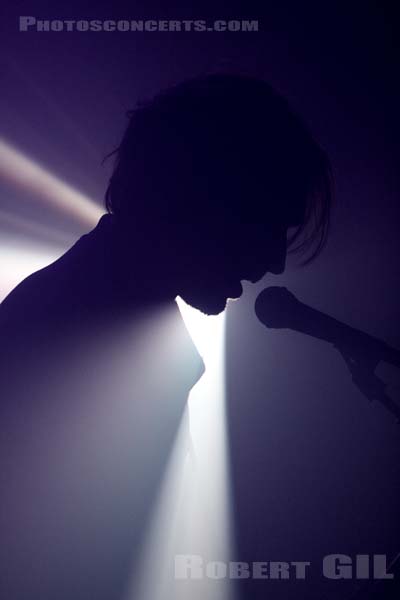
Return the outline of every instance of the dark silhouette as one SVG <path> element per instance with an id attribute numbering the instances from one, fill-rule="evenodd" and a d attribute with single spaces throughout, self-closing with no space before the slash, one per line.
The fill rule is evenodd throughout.
<path id="1" fill-rule="evenodd" d="M 241 296 L 241 280 L 257 281 L 268 271 L 279 274 L 284 270 L 287 248 L 306 252 L 305 261 L 312 259 L 321 249 L 327 234 L 331 198 L 329 161 L 300 120 L 266 82 L 247 77 L 221 74 L 194 79 L 172 87 L 134 110 L 116 156 L 115 168 L 106 195 L 107 214 L 57 262 L 25 279 L 5 300 L 0 309 L 2 418 L 1 469 L 3 497 L 2 532 L 5 597 L 9 600 L 24 598 L 119 600 L 134 568 L 146 524 L 190 390 L 201 374 L 202 363 L 183 325 L 174 301 L 177 295 L 209 315 L 223 311 L 228 298 Z"/>

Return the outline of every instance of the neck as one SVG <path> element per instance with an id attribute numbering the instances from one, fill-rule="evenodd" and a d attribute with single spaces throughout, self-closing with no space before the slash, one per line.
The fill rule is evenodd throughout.
<path id="1" fill-rule="evenodd" d="M 118 221 L 113 215 L 104 215 L 94 230 L 87 235 L 87 242 L 93 246 L 93 251 L 100 260 L 109 277 L 110 283 L 123 298 L 131 297 L 137 299 L 142 298 L 148 301 L 173 301 L 179 292 L 180 271 L 181 259 L 175 247 L 171 242 L 174 236 L 169 236 L 164 223 L 160 223 L 146 227 L 127 226 Z"/>

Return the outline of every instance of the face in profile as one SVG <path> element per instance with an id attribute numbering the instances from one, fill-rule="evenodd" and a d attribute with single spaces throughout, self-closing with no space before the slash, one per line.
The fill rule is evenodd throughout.
<path id="1" fill-rule="evenodd" d="M 180 295 L 187 303 L 209 315 L 216 315 L 224 310 L 229 299 L 235 299 L 241 296 L 242 290 L 241 281 L 246 280 L 254 283 L 259 280 L 268 272 L 279 274 L 284 271 L 287 251 L 287 225 L 268 226 L 259 224 L 212 223 L 202 229 L 202 235 L 191 240 L 192 246 L 191 260 L 188 264 L 186 276 L 180 290 Z"/>
<path id="2" fill-rule="evenodd" d="M 115 155 L 115 165 L 106 194 L 106 210 L 125 223 L 161 223 L 168 231 L 161 230 L 161 239 L 166 241 L 162 256 L 155 257 L 166 267 L 158 270 L 160 286 L 162 278 L 169 297 L 179 295 L 188 303 L 207 314 L 217 314 L 224 310 L 228 299 L 240 297 L 242 280 L 256 282 L 267 272 L 280 273 L 284 270 L 287 244 L 286 234 L 289 227 L 299 227 L 298 233 L 308 232 L 303 242 L 296 237 L 296 250 L 313 250 L 311 260 L 321 252 L 328 230 L 331 200 L 331 173 L 329 161 L 300 118 L 280 95 L 265 81 L 242 75 L 219 73 L 194 78 L 170 87 L 129 113 L 130 121 Z"/>

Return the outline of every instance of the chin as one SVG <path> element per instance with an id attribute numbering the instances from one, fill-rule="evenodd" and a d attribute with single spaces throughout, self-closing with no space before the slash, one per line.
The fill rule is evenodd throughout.
<path id="1" fill-rule="evenodd" d="M 186 295 L 182 295 L 183 300 L 188 304 L 194 308 L 200 311 L 204 314 L 208 316 L 213 316 L 217 315 L 221 313 L 225 310 L 228 300 L 226 297 L 214 297 L 208 296 L 206 297 L 195 294 L 188 294 Z"/>

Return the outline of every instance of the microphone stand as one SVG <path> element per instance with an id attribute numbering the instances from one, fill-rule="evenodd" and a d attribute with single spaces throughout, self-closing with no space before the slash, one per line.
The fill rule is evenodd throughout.
<path id="1" fill-rule="evenodd" d="M 390 398 L 386 392 L 387 385 L 374 373 L 374 371 L 380 359 L 376 359 L 355 357 L 348 352 L 345 348 L 333 345 L 341 354 L 351 374 L 354 383 L 365 397 L 371 402 L 376 401 L 380 402 L 385 408 L 396 417 L 397 424 L 400 424 L 400 406 Z"/>

